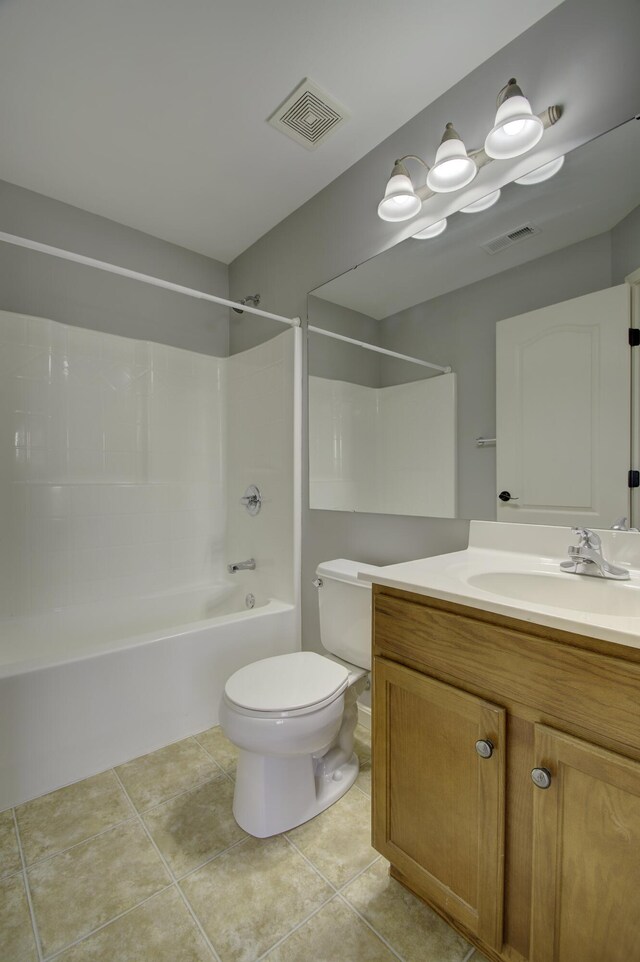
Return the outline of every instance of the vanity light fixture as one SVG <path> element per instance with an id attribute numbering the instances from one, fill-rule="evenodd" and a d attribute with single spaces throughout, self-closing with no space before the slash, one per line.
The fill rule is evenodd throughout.
<path id="1" fill-rule="evenodd" d="M 520 185 L 531 185 L 543 182 L 549 179 L 559 172 L 564 163 L 565 155 L 561 156 L 550 162 L 541 166 L 518 178 L 514 182 Z"/>
<path id="2" fill-rule="evenodd" d="M 544 133 L 544 125 L 541 118 L 533 114 L 529 101 L 524 96 L 515 78 L 511 78 L 508 83 L 500 92 L 497 99 L 497 109 L 494 126 L 485 139 L 484 149 L 488 156 L 494 159 L 511 159 L 524 154 L 538 143 Z"/>
<path id="3" fill-rule="evenodd" d="M 501 190 L 497 189 L 474 202 L 460 209 L 463 213 L 473 213 L 483 211 L 493 206 L 499 199 L 501 195 Z"/>
<path id="4" fill-rule="evenodd" d="M 478 168 L 474 160 L 468 156 L 465 146 L 459 135 L 453 127 L 453 123 L 448 122 L 436 154 L 434 165 L 427 172 L 427 186 L 435 193 L 447 193 L 461 189 L 469 184 L 477 176 Z"/>
<path id="5" fill-rule="evenodd" d="M 497 159 L 511 159 L 525 153 L 538 143 L 545 129 L 555 124 L 563 113 L 560 106 L 552 105 L 536 116 L 514 77 L 499 93 L 495 125 L 486 137 L 484 148 L 468 151 L 451 122 L 447 124 L 432 167 L 416 155 L 406 155 L 396 160 L 383 197 L 378 206 L 378 216 L 384 220 L 398 222 L 411 219 L 419 213 L 424 202 L 435 194 L 452 192 L 462 189 L 472 182 L 479 169 Z M 415 188 L 405 164 L 409 160 L 416 160 L 426 171 L 426 183 Z M 475 212 L 491 206 L 487 201 L 486 206 L 467 205 L 464 212 Z M 497 202 L 499 194 L 491 202 Z"/>
<path id="6" fill-rule="evenodd" d="M 420 240 L 433 238 L 443 233 L 447 226 L 447 219 L 445 218 L 438 221 L 426 228 L 411 236 Z"/>
<path id="7" fill-rule="evenodd" d="M 402 161 L 410 158 L 406 157 L 396 161 L 385 190 L 385 194 L 378 206 L 378 214 L 381 219 L 388 221 L 403 221 L 409 219 L 419 212 L 423 202 L 415 192 L 406 167 Z"/>

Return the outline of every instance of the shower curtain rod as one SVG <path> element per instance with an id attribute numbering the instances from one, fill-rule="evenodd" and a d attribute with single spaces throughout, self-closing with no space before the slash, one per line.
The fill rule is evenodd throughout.
<path id="1" fill-rule="evenodd" d="M 358 346 L 374 352 L 436 370 L 444 374 L 451 373 L 452 369 L 448 366 L 442 366 L 383 348 L 320 328 L 309 325 L 308 331 Z"/>
<path id="2" fill-rule="evenodd" d="M 167 281 L 157 277 L 134 271 L 112 264 L 5 232 L 0 232 L 0 241 L 32 250 L 139 281 L 154 286 L 195 298 L 208 301 L 232 308 L 240 308 L 243 312 L 258 315 L 294 327 L 300 327 L 300 317 L 288 318 L 214 295 Z"/>

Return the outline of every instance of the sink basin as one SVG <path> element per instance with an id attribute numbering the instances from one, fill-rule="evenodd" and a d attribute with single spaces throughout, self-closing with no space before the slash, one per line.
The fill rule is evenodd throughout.
<path id="1" fill-rule="evenodd" d="M 465 580 L 472 587 L 512 600 L 573 610 L 588 613 L 622 617 L 640 617 L 640 589 L 637 585 L 600 578 L 560 573 L 556 574 L 503 571 L 493 571 L 469 575 Z"/>

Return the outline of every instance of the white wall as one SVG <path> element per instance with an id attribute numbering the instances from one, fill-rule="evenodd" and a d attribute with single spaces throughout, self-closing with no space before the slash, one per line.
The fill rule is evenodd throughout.
<path id="1" fill-rule="evenodd" d="M 449 374 L 404 384 L 373 388 L 347 382 L 309 376 L 309 502 L 312 509 L 422 515 L 432 517 L 455 517 L 456 476 L 456 375 Z"/>
<path id="2" fill-rule="evenodd" d="M 218 579 L 222 571 L 226 519 L 223 462 L 223 360 L 169 347 L 71 327 L 48 320 L 0 311 L 0 618 L 95 601 L 109 601 Z"/>
<path id="3" fill-rule="evenodd" d="M 289 330 L 267 342 L 227 360 L 226 472 L 228 501 L 228 526 L 226 562 L 242 561 L 254 557 L 257 570 L 240 572 L 232 576 L 250 592 L 254 583 L 259 583 L 262 593 L 294 603 L 298 573 L 293 566 L 299 561 L 294 545 L 294 507 L 298 500 L 293 487 L 298 476 L 294 468 L 295 385 L 295 331 Z M 239 502 L 250 484 L 258 485 L 264 500 L 259 515 L 251 516 Z"/>

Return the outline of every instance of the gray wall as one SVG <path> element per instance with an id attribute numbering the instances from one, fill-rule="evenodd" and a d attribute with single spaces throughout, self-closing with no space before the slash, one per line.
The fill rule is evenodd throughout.
<path id="1" fill-rule="evenodd" d="M 308 375 L 334 379 L 376 388 L 380 386 L 381 355 L 311 332 L 309 336 L 308 361 Z M 312 325 L 372 344 L 379 344 L 380 326 L 378 321 L 362 313 L 330 302 L 318 297 L 310 296 L 308 302 L 308 320 Z"/>
<path id="2" fill-rule="evenodd" d="M 640 34 L 640 3 L 636 0 L 568 0 L 462 80 L 237 258 L 230 267 L 231 296 L 241 296 L 252 288 L 261 292 L 264 309 L 305 317 L 308 292 L 415 232 L 414 224 L 394 225 L 378 220 L 376 208 L 394 159 L 410 152 L 432 157 L 446 122 L 453 119 L 470 146 L 481 143 L 490 123 L 493 98 L 510 76 L 517 75 L 536 109 L 558 101 L 566 107 L 561 122 L 545 134 L 545 143 L 561 154 L 633 115 L 640 102 L 640 74 L 637 68 L 637 38 Z M 318 647 L 317 598 L 310 582 L 317 562 L 334 557 L 354 557 L 367 562 L 393 562 L 465 547 L 469 530 L 465 522 L 303 511 L 303 641 L 306 647 Z M 244 317 L 231 326 L 231 349 L 233 353 L 269 335 L 271 325 Z"/>
<path id="3" fill-rule="evenodd" d="M 44 317 L 72 325 L 140 339 L 165 343 L 173 346 L 219 356 L 228 356 L 230 309 L 162 290 L 131 280 L 0 242 L 0 309 Z M 28 190 L 0 181 L 0 230 L 88 256 L 190 287 L 225 297 L 228 290 L 228 267 L 217 261 Z"/>
<path id="4" fill-rule="evenodd" d="M 640 268 L 640 205 L 612 229 L 612 284 L 622 283 L 627 276 Z"/>
<path id="5" fill-rule="evenodd" d="M 462 518 L 495 520 L 496 486 L 495 446 L 478 448 L 474 442 L 477 436 L 495 437 L 495 354 L 497 321 L 611 286 L 611 234 L 608 232 L 433 299 L 392 316 L 381 322 L 380 343 L 396 351 L 450 365 L 457 374 L 458 415 L 458 515 Z M 416 379 L 412 368 L 398 361 L 384 360 L 381 374 L 382 385 L 393 384 Z"/>

